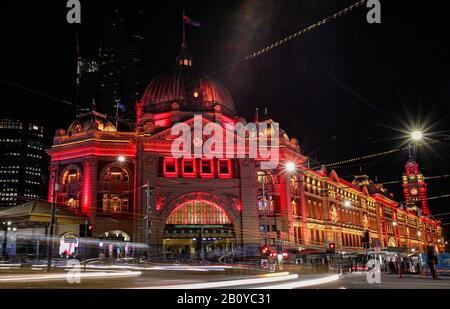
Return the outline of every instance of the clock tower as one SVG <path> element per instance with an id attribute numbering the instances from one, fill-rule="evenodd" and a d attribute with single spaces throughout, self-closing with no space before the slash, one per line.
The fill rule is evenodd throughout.
<path id="1" fill-rule="evenodd" d="M 420 172 L 418 164 L 413 158 L 412 152 L 412 148 L 410 146 L 409 158 L 405 166 L 405 172 L 402 178 L 402 183 L 406 204 L 408 208 L 413 208 L 420 209 L 424 215 L 429 216 L 430 214 L 427 204 L 427 190 L 426 185 L 423 174 Z"/>

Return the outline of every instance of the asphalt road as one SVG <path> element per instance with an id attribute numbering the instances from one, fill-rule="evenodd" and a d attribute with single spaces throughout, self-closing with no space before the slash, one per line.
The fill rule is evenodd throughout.
<path id="1" fill-rule="evenodd" d="M 440 277 L 439 280 L 434 280 L 430 277 L 415 275 L 402 275 L 402 279 L 396 274 L 381 274 L 381 283 L 368 283 L 367 278 L 365 273 L 355 273 L 344 275 L 338 281 L 330 283 L 309 287 L 309 288 L 320 289 L 450 289 L 450 277 Z"/>
<path id="2" fill-rule="evenodd" d="M 50 289 L 54 288 L 73 289 L 104 289 L 127 288 L 139 288 L 176 285 L 181 286 L 185 285 L 187 289 L 193 284 L 207 283 L 219 281 L 237 280 L 261 277 L 261 274 L 238 271 L 211 271 L 145 270 L 139 276 L 82 279 L 80 283 L 68 283 L 64 277 L 65 273 L 60 271 L 63 277 L 58 279 L 49 279 L 44 277 L 36 281 L 24 280 L 9 282 L 1 281 L 8 276 L 13 276 L 33 274 L 33 276 L 44 276 L 48 273 L 41 271 L 31 273 L 5 272 L 0 272 L 0 289 L 10 288 L 17 289 Z M 357 273 L 353 274 L 347 274 L 330 283 L 324 283 L 302 287 L 310 289 L 450 289 L 450 277 L 441 277 L 440 280 L 434 280 L 428 277 L 413 275 L 405 275 L 401 278 L 394 274 L 381 274 L 381 283 L 375 283 L 371 284 L 367 282 L 366 273 Z M 232 287 L 237 289 L 254 288 L 282 288 L 292 283 L 296 284 L 300 281 L 311 281 L 327 276 L 323 274 L 300 274 L 297 279 L 291 279 L 280 282 L 260 284 L 244 284 Z"/>

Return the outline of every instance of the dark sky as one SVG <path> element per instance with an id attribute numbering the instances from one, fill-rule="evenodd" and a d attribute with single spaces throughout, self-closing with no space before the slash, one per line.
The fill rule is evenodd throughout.
<path id="1" fill-rule="evenodd" d="M 339 160 L 391 149 L 407 142 L 404 134 L 414 126 L 423 127 L 430 138 L 443 139 L 449 135 L 450 69 L 449 30 L 450 20 L 445 9 L 437 9 L 439 1 L 427 1 L 419 5 L 411 0 L 382 1 L 382 24 L 370 25 L 366 22 L 366 8 L 361 8 L 256 59 L 236 65 L 215 75 L 232 93 L 239 114 L 251 120 L 256 107 L 267 107 L 271 115 L 289 134 L 299 139 L 304 153 L 325 162 Z M 98 45 L 100 27 L 116 8 L 126 11 L 139 8 L 144 10 L 143 32 L 145 39 L 145 78 L 147 82 L 171 66 L 179 50 L 181 37 L 181 13 L 183 9 L 194 19 L 202 22 L 202 28 L 188 28 L 188 44 L 196 65 L 207 73 L 214 72 L 252 52 L 355 2 L 357 0 L 315 0 L 169 1 L 82 1 L 82 22 L 79 27 L 82 55 L 86 57 L 95 55 Z M 66 0 L 40 1 L 4 1 L 0 2 L 1 55 L 0 60 L 0 77 L 58 98 L 73 101 L 75 76 L 75 26 L 66 23 Z M 42 120 L 50 137 L 57 127 L 67 127 L 75 115 L 72 109 L 55 101 L 0 82 L 2 115 Z M 338 174 L 349 180 L 361 167 L 363 172 L 380 181 L 400 180 L 407 151 L 369 161 L 364 161 L 338 168 Z M 425 176 L 450 174 L 450 147 L 448 141 L 419 149 L 418 159 Z M 429 181 L 429 196 L 435 196 L 450 193 L 450 178 Z M 438 199 L 430 202 L 431 211 L 436 213 L 448 210 L 449 199 Z M 388 187 L 401 200 L 400 185 L 392 185 Z"/>

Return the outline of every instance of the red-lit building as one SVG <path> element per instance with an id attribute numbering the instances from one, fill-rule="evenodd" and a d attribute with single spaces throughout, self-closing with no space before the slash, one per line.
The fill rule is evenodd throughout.
<path id="1" fill-rule="evenodd" d="M 88 216 L 93 228 L 93 237 L 105 239 L 117 236 L 127 241 L 149 243 L 153 249 L 162 249 L 196 256 L 201 247 L 206 251 L 221 249 L 229 251 L 242 250 L 248 254 L 256 254 L 267 238 L 269 246 L 274 247 L 278 238 L 283 244 L 283 248 L 302 247 L 324 250 L 327 243 L 335 243 L 337 251 L 363 251 L 361 237 L 367 228 L 371 241 L 379 240 L 382 247 L 400 247 L 422 251 L 429 242 L 437 245 L 442 241 L 440 223 L 430 218 L 426 202 L 425 183 L 416 163 L 411 160 L 407 162 L 404 180 L 405 195 L 408 204 L 401 207 L 382 186 L 374 183 L 366 176 L 359 176 L 351 183 L 339 178 L 335 171 L 311 170 L 306 167 L 306 157 L 301 153 L 298 141 L 280 129 L 279 145 L 280 165 L 273 170 L 261 170 L 261 158 L 174 158 L 171 153 L 172 142 L 176 137 L 170 132 L 173 125 L 183 122 L 193 127 L 194 115 L 203 115 L 203 124 L 212 123 L 219 127 L 238 122 L 245 123 L 244 119 L 236 116 L 232 97 L 225 87 L 196 69 L 190 56 L 183 50 L 172 69 L 151 81 L 136 106 L 136 124 L 134 132 L 121 132 L 102 114 L 93 109 L 80 114 L 67 130 L 57 130 L 50 153 L 51 159 L 49 200 L 65 204 Z M 286 171 L 285 162 L 294 162 L 297 170 L 292 173 Z M 271 125 L 272 120 L 266 118 L 265 123 Z M 58 183 L 57 190 L 53 187 L 56 179 Z M 194 139 L 193 144 L 203 142 Z"/>

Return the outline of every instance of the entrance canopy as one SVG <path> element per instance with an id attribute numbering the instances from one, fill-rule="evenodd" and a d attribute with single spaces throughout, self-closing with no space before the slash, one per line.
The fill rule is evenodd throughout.
<path id="1" fill-rule="evenodd" d="M 48 223 L 51 221 L 51 204 L 45 201 L 34 200 L 21 205 L 10 208 L 0 212 L 0 220 L 11 221 L 19 228 L 25 228 L 33 226 L 37 224 Z M 76 212 L 65 205 L 56 204 L 55 213 L 55 222 L 64 225 L 73 225 L 86 224 L 88 218 L 83 215 Z"/>

